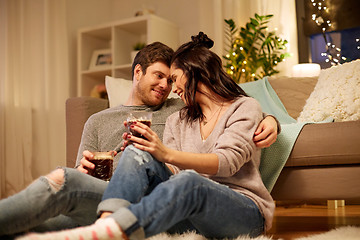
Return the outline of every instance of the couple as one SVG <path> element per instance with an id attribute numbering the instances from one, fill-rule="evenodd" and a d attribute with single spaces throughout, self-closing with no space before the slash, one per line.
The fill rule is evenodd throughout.
<path id="1" fill-rule="evenodd" d="M 244 234 L 256 236 L 270 228 L 274 209 L 273 200 L 263 184 L 259 173 L 260 149 L 255 146 L 267 146 L 277 137 L 272 117 L 266 118 L 271 124 L 261 121 L 263 117 L 259 104 L 253 99 L 247 96 L 243 91 L 223 70 L 220 58 L 208 49 L 214 44 L 205 34 L 201 33 L 174 52 L 164 45 L 159 43 L 150 44 L 138 53 L 133 64 L 133 89 L 126 104 L 94 115 L 87 121 L 84 130 L 77 163 L 77 169 L 64 168 L 55 170 L 47 176 L 41 177 L 21 192 L 0 202 L 0 235 L 23 232 L 38 226 L 36 230 L 56 228 L 64 229 L 66 224 L 73 229 L 49 233 L 24 235 L 23 239 L 142 239 L 162 232 L 179 233 L 193 230 L 210 238 L 229 238 Z M 119 161 L 111 181 L 108 183 L 79 172 L 86 172 L 86 167 L 92 167 L 88 159 L 92 158 L 91 151 L 119 150 L 127 145 L 128 140 L 133 141 L 132 145 L 127 146 L 122 154 L 118 154 L 115 159 Z M 135 110 L 153 111 L 153 121 L 151 129 L 138 122 L 133 128 L 147 138 L 146 140 L 123 134 L 126 130 L 122 124 L 126 111 Z M 172 87 L 172 82 L 176 83 L 174 91 L 186 105 L 181 107 L 175 99 L 166 99 Z M 85 226 L 80 228 L 72 228 L 78 224 Z M 169 114 L 164 130 L 164 121 Z M 164 141 L 160 141 L 162 133 Z M 122 138 L 127 139 L 120 144 Z"/>

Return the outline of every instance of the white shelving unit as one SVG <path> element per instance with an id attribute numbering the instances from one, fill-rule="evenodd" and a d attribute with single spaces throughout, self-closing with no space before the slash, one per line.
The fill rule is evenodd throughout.
<path id="1" fill-rule="evenodd" d="M 106 75 L 123 78 L 131 80 L 131 63 L 132 65 L 131 52 L 135 44 L 139 42 L 143 42 L 147 44 L 157 41 L 164 43 L 175 50 L 179 45 L 178 27 L 173 23 L 167 20 L 161 18 L 155 15 L 144 15 L 100 25 L 84 28 L 78 31 L 78 68 L 77 96 L 89 96 L 93 87 L 99 84 L 104 83 Z M 108 65 L 98 65 L 94 67 L 90 67 L 94 51 L 104 50 L 103 49 L 109 50 L 111 54 L 112 63 Z"/>

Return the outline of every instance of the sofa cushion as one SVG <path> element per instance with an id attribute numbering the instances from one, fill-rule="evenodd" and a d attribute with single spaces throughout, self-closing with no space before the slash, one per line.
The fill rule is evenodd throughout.
<path id="1" fill-rule="evenodd" d="M 310 121 L 319 122 L 331 117 L 336 121 L 351 121 L 360 119 L 360 59 L 355 61 L 354 61 L 322 70 L 320 74 L 319 79 L 313 91 L 307 100 L 303 110 L 299 116 L 298 121 L 305 122 Z"/>
<path id="2" fill-rule="evenodd" d="M 360 140 L 360 121 L 349 121 L 345 122 L 335 122 L 327 123 L 309 124 L 304 126 L 295 143 L 292 151 L 284 167 L 297 167 L 301 166 L 306 167 L 339 165 L 360 164 L 360 150 L 359 146 Z"/>
<path id="3" fill-rule="evenodd" d="M 275 91 L 285 107 L 289 115 L 295 119 L 299 116 L 300 112 L 302 111 L 307 99 L 310 95 L 314 88 L 317 82 L 317 77 L 269 77 L 269 81 L 271 85 Z"/>

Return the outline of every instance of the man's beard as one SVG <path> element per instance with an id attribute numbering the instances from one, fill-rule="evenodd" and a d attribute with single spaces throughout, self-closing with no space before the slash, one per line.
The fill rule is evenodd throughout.
<path id="1" fill-rule="evenodd" d="M 161 99 L 153 97 L 152 94 L 152 90 L 151 86 L 150 89 L 145 89 L 140 86 L 142 84 L 139 84 L 136 89 L 136 93 L 138 98 L 142 101 L 144 105 L 151 106 L 156 106 L 161 104 L 166 100 L 163 95 Z M 152 99 L 156 99 L 155 101 Z M 151 98 L 148 97 L 151 96 Z"/>

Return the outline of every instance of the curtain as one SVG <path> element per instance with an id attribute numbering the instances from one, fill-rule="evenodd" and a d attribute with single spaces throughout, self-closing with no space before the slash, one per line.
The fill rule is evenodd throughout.
<path id="1" fill-rule="evenodd" d="M 284 39 L 288 40 L 287 51 L 291 53 L 292 57 L 288 58 L 277 66 L 276 69 L 280 71 L 279 75 L 291 76 L 291 70 L 294 65 L 298 63 L 298 51 L 297 32 L 296 15 L 295 0 L 213 0 L 214 12 L 218 12 L 220 8 L 222 13 L 218 19 L 218 21 L 226 19 L 232 18 L 238 26 L 244 26 L 255 13 L 262 15 L 273 14 L 274 16 L 268 25 L 270 30 L 276 30 L 276 34 Z M 219 16 L 219 14 L 214 14 L 215 16 Z M 225 25 L 221 25 L 222 29 Z M 221 38 L 218 35 L 217 38 Z"/>
<path id="2" fill-rule="evenodd" d="M 66 0 L 0 0 L 1 17 L 0 26 L 0 51 L 1 55 L 0 66 L 1 107 L 0 112 L 0 128 L 1 132 L 0 147 L 0 197 L 4 198 L 21 190 L 38 177 L 47 173 L 59 165 L 65 166 L 65 102 L 69 95 L 68 42 L 66 24 Z"/>
<path id="3" fill-rule="evenodd" d="M 283 62 L 279 64 L 277 68 L 280 72 L 280 76 L 281 75 L 291 76 L 292 66 L 298 64 L 298 41 L 297 34 L 296 11 L 296 7 L 295 0 L 290 1 L 288 0 L 258 0 L 254 1 L 255 7 L 259 14 L 265 15 L 268 14 L 273 14 L 274 16 L 271 21 L 269 25 L 271 30 L 277 29 L 276 32 L 281 38 L 288 40 L 287 49 L 292 55 Z"/>

